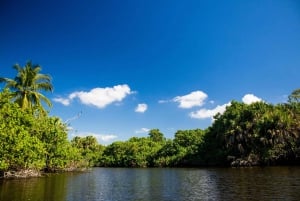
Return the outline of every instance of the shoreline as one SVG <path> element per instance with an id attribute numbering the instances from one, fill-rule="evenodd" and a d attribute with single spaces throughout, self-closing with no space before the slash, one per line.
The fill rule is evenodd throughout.
<path id="1" fill-rule="evenodd" d="M 53 174 L 53 173 L 57 173 L 74 172 L 84 172 L 90 169 L 88 168 L 73 168 L 71 169 L 62 169 L 50 171 L 46 171 L 31 169 L 27 169 L 16 171 L 13 170 L 9 171 L 0 171 L 0 180 L 13 179 L 19 179 L 36 178 L 41 177 Z"/>
<path id="2" fill-rule="evenodd" d="M 24 169 L 26 170 L 12 171 L 1 171 L 0 174 L 0 179 L 22 179 L 38 177 L 42 177 L 43 173 L 44 175 L 43 171 L 36 170 L 32 169 Z"/>
<path id="3" fill-rule="evenodd" d="M 69 173 L 84 172 L 89 171 L 92 167 L 88 168 L 74 168 L 60 169 L 49 171 L 38 170 L 32 169 L 27 169 L 16 171 L 13 170 L 9 171 L 0 171 L 0 181 L 2 180 L 17 179 L 22 179 L 37 178 L 51 175 L 52 174 Z M 298 165 L 293 164 L 287 165 L 266 165 L 268 166 L 262 165 L 251 165 L 247 164 L 249 165 L 242 165 L 232 166 L 234 165 L 226 166 L 219 165 L 213 166 L 215 165 L 209 166 L 211 165 L 205 166 L 188 166 L 160 167 L 161 168 L 184 168 L 182 167 L 191 168 L 199 168 L 208 167 L 237 168 L 237 169 L 242 168 L 264 167 L 274 167 L 279 166 L 277 167 L 284 166 L 300 166 L 297 164 Z M 117 168 L 115 167 L 104 167 L 107 168 Z M 122 167 L 125 168 L 134 168 L 132 167 Z M 152 167 L 145 167 L 148 168 L 154 168 Z M 100 166 L 95 166 L 98 167 Z"/>

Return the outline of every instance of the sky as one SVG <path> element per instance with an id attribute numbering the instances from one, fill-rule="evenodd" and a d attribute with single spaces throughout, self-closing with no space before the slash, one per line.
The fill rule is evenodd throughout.
<path id="1" fill-rule="evenodd" d="M 263 101 L 274 104 L 285 102 L 292 91 L 299 88 L 300 56 L 300 2 L 296 0 L 266 0 L 240 1 L 236 0 L 220 1 L 179 0 L 165 1 L 119 0 L 87 1 L 72 0 L 49 1 L 1 0 L 0 5 L 0 76 L 14 78 L 17 72 L 11 67 L 17 63 L 23 66 L 30 60 L 35 64 L 41 65 L 42 69 L 41 73 L 51 75 L 54 92 L 44 94 L 53 102 L 53 108 L 48 108 L 51 116 L 59 116 L 69 127 L 69 137 L 94 135 L 100 144 L 109 144 L 115 141 L 123 141 L 133 137 L 146 137 L 151 129 L 158 129 L 168 138 L 172 139 L 177 130 L 196 129 L 205 129 L 213 123 L 213 116 L 218 112 L 222 113 L 233 99 L 248 104 L 257 101 Z"/>

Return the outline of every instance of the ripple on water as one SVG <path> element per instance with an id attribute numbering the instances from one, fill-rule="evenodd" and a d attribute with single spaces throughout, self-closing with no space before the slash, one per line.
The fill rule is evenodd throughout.
<path id="1" fill-rule="evenodd" d="M 89 172 L 78 174 L 63 174 L 53 175 L 49 177 L 20 180 L 14 180 L 0 181 L 0 201 L 36 200 L 75 201 L 121 201 L 125 200 L 144 201 L 181 201 L 220 200 L 224 201 L 243 200 L 299 200 L 300 196 L 300 167 L 269 167 L 267 168 L 189 168 L 152 168 L 139 169 L 117 168 L 95 168 Z"/>

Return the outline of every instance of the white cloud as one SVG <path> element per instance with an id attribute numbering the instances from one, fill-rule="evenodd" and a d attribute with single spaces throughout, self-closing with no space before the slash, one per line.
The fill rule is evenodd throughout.
<path id="1" fill-rule="evenodd" d="M 147 109 L 148 108 L 147 104 L 141 103 L 143 104 L 138 104 L 136 108 L 135 107 L 135 112 L 144 113 Z"/>
<path id="2" fill-rule="evenodd" d="M 225 112 L 226 108 L 226 107 L 231 105 L 231 103 L 226 103 L 228 104 L 220 105 L 222 106 L 219 105 L 213 109 L 201 109 L 197 111 L 193 112 L 190 113 L 190 117 L 192 118 L 201 119 L 212 118 L 212 120 L 214 116 L 218 113 L 223 114 Z"/>
<path id="3" fill-rule="evenodd" d="M 147 128 L 142 128 L 140 129 L 135 131 L 136 134 L 147 133 L 151 130 Z"/>
<path id="4" fill-rule="evenodd" d="M 106 107 L 106 106 L 115 102 L 121 102 L 126 96 L 131 94 L 135 92 L 132 92 L 128 85 L 124 84 L 125 85 L 117 85 L 112 87 L 100 88 L 95 88 L 87 92 L 84 91 L 74 92 L 69 95 L 68 99 L 58 98 L 54 99 L 54 101 L 59 102 L 67 106 L 73 99 L 77 98 L 81 101 L 80 102 L 86 105 L 92 105 L 97 107 L 101 109 Z"/>
<path id="5" fill-rule="evenodd" d="M 201 106 L 203 105 L 205 100 L 208 96 L 204 92 L 200 91 L 195 91 L 183 96 L 178 96 L 174 98 L 173 99 L 174 102 L 178 102 L 180 108 L 191 108 L 195 106 Z"/>
<path id="6" fill-rule="evenodd" d="M 101 109 L 114 102 L 119 102 L 123 100 L 127 95 L 131 94 L 131 91 L 128 85 L 118 85 L 111 88 L 110 87 L 102 88 L 95 88 L 88 92 L 80 91 L 82 92 L 76 92 L 72 93 L 69 97 L 70 99 L 79 98 L 82 103 L 88 105 L 92 105 L 97 107 Z"/>
<path id="7" fill-rule="evenodd" d="M 116 135 L 108 134 L 109 135 L 94 134 L 93 136 L 97 138 L 99 140 L 97 141 L 103 142 L 107 142 L 115 139 L 118 137 Z"/>
<path id="8" fill-rule="evenodd" d="M 250 104 L 255 102 L 259 102 L 263 100 L 262 99 L 255 96 L 256 95 L 250 94 L 246 94 L 242 99 L 242 101 L 246 104 Z"/>
<path id="9" fill-rule="evenodd" d="M 66 106 L 70 105 L 70 100 L 69 99 L 59 98 L 54 98 L 53 101 L 60 103 Z"/>
<path id="10" fill-rule="evenodd" d="M 110 142 L 115 139 L 119 137 L 118 136 L 111 134 L 98 134 L 86 132 L 78 134 L 73 134 L 72 137 L 78 136 L 81 137 L 92 136 L 96 138 L 98 142 L 98 143 L 103 144 L 108 144 L 106 143 Z"/>

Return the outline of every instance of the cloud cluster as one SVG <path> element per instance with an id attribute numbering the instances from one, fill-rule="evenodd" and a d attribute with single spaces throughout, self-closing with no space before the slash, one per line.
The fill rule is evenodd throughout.
<path id="1" fill-rule="evenodd" d="M 186 95 L 181 96 L 177 96 L 171 100 L 174 102 L 180 103 L 179 104 L 178 108 L 182 108 L 187 109 L 192 108 L 196 106 L 203 106 L 205 103 L 205 101 L 208 97 L 208 95 L 202 91 L 194 91 Z M 194 111 L 189 113 L 190 118 L 200 119 L 213 118 L 217 113 L 221 113 L 221 114 L 227 109 L 225 108 L 231 104 L 227 103 L 223 105 L 219 105 L 212 109 L 201 108 L 200 110 Z M 168 101 L 161 100 L 159 103 L 163 103 L 168 102 Z M 214 100 L 210 100 L 209 102 L 210 104 L 214 104 Z"/>
<path id="2" fill-rule="evenodd" d="M 56 102 L 58 102 L 66 106 L 70 104 L 73 99 L 78 98 L 82 104 L 96 106 L 96 107 L 101 109 L 115 102 L 121 102 L 126 96 L 131 94 L 132 92 L 128 85 L 124 84 L 125 85 L 117 85 L 112 87 L 100 88 L 95 88 L 89 91 L 79 91 L 71 93 L 66 99 L 64 98 L 58 98 L 52 99 Z"/>
<path id="3" fill-rule="evenodd" d="M 203 119 L 210 118 L 213 120 L 213 118 L 216 114 L 220 113 L 221 114 L 225 113 L 226 107 L 231 105 L 230 101 L 229 103 L 228 103 L 221 105 L 217 105 L 215 108 L 211 109 L 202 108 L 199 110 L 188 113 L 191 118 L 199 119 Z M 256 102 L 262 101 L 262 99 L 252 94 L 245 94 L 242 99 L 243 103 L 248 104 L 250 104 Z M 215 102 L 211 101 L 209 101 L 213 104 Z"/>
<path id="4" fill-rule="evenodd" d="M 122 85 L 117 85 L 112 87 L 100 88 L 95 88 L 89 91 L 77 91 L 72 93 L 66 98 L 54 98 L 53 100 L 67 106 L 71 103 L 71 101 L 77 98 L 82 104 L 95 106 L 98 108 L 104 108 L 109 105 L 116 102 L 120 102 L 127 96 L 133 93 L 127 84 Z M 198 90 L 182 96 L 177 96 L 170 100 L 161 100 L 157 102 L 161 103 L 165 103 L 172 102 L 178 103 L 178 107 L 185 109 L 190 109 L 197 106 L 200 107 L 204 105 L 208 95 L 202 91 Z M 209 109 L 203 107 L 198 110 L 190 112 L 189 115 L 191 118 L 198 119 L 204 119 L 211 118 L 213 121 L 213 117 L 218 113 L 223 114 L 228 106 L 232 104 L 229 102 L 222 105 L 218 105 L 213 108 Z M 242 97 L 242 103 L 249 104 L 256 102 L 263 101 L 262 99 L 252 94 L 247 94 Z M 112 135 L 106 135 L 94 134 L 94 136 L 101 141 L 109 141 L 116 138 L 118 136 Z M 135 107 L 135 112 L 139 113 L 143 113 L 147 111 L 148 107 L 147 103 L 140 103 Z M 136 130 L 135 133 L 147 133 L 151 129 L 145 128 L 141 128 L 140 130 Z M 208 100 L 210 104 L 213 105 L 216 103 L 212 100 Z"/>
<path id="5" fill-rule="evenodd" d="M 147 109 L 148 108 L 147 104 L 143 103 L 142 104 L 138 104 L 136 108 L 135 107 L 135 112 L 142 113 L 144 113 Z"/>
<path id="6" fill-rule="evenodd" d="M 177 97 L 173 98 L 173 101 L 179 103 L 179 107 L 182 108 L 191 108 L 197 106 L 201 106 L 203 105 L 206 98 L 208 97 L 207 94 L 201 91 L 195 91 L 183 96 L 175 96 Z M 161 100 L 160 102 L 162 102 Z"/>

